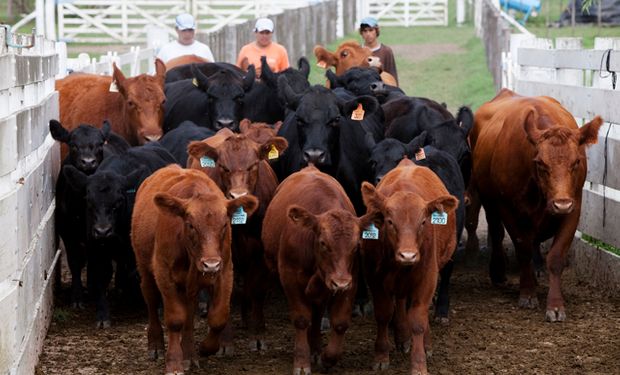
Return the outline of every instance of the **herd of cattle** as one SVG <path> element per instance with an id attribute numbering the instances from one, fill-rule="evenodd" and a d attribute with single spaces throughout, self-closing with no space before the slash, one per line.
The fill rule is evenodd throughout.
<path id="1" fill-rule="evenodd" d="M 585 145 L 595 143 L 602 120 L 598 117 L 581 128 L 558 102 L 548 97 L 522 97 L 505 89 L 474 113 L 463 106 L 455 116 L 435 100 L 407 96 L 403 91 L 382 81 L 380 70 L 369 66 L 369 53 L 357 45 L 346 42 L 335 53 L 316 47 L 318 61 L 337 70 L 327 70 L 328 87 L 308 84 L 309 62 L 301 57 L 298 66 L 276 74 L 262 60 L 262 77 L 256 81 L 253 65 L 246 72 L 226 63 L 184 64 L 169 70 L 157 59 L 156 74 L 126 78 L 115 65 L 112 77 L 76 73 L 57 81 L 61 121 L 50 120 L 51 136 L 62 143 L 63 166 L 56 185 L 56 220 L 58 234 L 63 241 L 72 277 L 71 296 L 73 306 L 83 305 L 81 270 L 86 267 L 89 294 L 96 304 L 97 327 L 110 327 L 107 290 L 113 275 L 115 288 L 129 295 L 142 294 L 148 309 L 148 355 L 153 359 L 165 354 L 165 374 L 182 374 L 196 361 L 192 324 L 197 307 L 206 308 L 209 332 L 197 348 L 204 355 L 231 350 L 230 305 L 234 282 L 240 286 L 242 321 L 250 332 L 254 349 L 265 350 L 263 305 L 271 280 L 279 280 L 286 296 L 294 329 L 294 374 L 310 374 L 311 362 L 322 369 L 330 369 L 342 355 L 344 335 L 350 325 L 353 308 L 371 294 L 377 326 L 374 369 L 388 369 L 390 348 L 388 325 L 393 325 L 395 348 L 410 353 L 412 374 L 427 374 L 426 353 L 431 347 L 428 310 L 438 285 L 434 316 L 445 322 L 448 318 L 451 260 L 465 227 L 468 231 L 467 248 L 477 251 L 476 227 L 480 205 L 485 206 L 492 249 L 490 275 L 493 283 L 505 283 L 506 259 L 502 245 L 505 227 L 514 242 L 521 271 L 519 306 L 537 308 L 534 266 L 540 258 L 539 243 L 554 237 L 546 262 L 549 279 L 546 319 L 562 322 L 566 317 L 559 281 L 580 215 L 581 193 L 586 173 Z M 322 346 L 320 326 L 324 313 L 329 319 L 331 332 L 327 346 Z M 161 303 L 168 336 L 167 352 L 158 311 Z"/>

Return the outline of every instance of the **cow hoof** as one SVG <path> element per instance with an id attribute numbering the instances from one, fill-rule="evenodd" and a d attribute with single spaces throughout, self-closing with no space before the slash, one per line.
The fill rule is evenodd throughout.
<path id="1" fill-rule="evenodd" d="M 101 321 L 97 321 L 96 324 L 96 329 L 107 329 L 111 327 L 111 321 L 109 320 L 105 320 Z"/>
<path id="2" fill-rule="evenodd" d="M 401 343 L 397 343 L 396 346 L 397 349 L 402 353 L 409 353 L 411 346 L 411 342 L 412 341 L 408 340 Z"/>
<path id="3" fill-rule="evenodd" d="M 249 345 L 250 349 L 250 351 L 256 352 L 257 351 L 267 351 L 267 345 L 265 340 L 257 339 L 259 340 L 251 340 Z"/>
<path id="4" fill-rule="evenodd" d="M 519 300 L 518 304 L 520 308 L 527 308 L 534 309 L 538 308 L 539 304 L 538 300 L 536 296 L 531 296 L 529 297 L 520 297 Z"/>
<path id="5" fill-rule="evenodd" d="M 374 308 L 372 304 L 372 303 L 369 302 L 365 304 L 364 305 L 362 309 L 363 316 L 369 318 L 373 317 L 374 313 Z"/>
<path id="6" fill-rule="evenodd" d="M 389 367 L 389 361 L 387 362 L 378 362 L 373 365 L 373 370 L 378 371 L 383 370 L 387 370 Z"/>
<path id="7" fill-rule="evenodd" d="M 182 371 L 175 371 L 171 372 L 168 372 L 164 375 L 184 375 L 184 372 Z"/>
<path id="8" fill-rule="evenodd" d="M 217 350 L 216 356 L 219 357 L 232 356 L 234 353 L 234 349 L 233 345 L 222 345 L 218 351 Z"/>
<path id="9" fill-rule="evenodd" d="M 165 358 L 165 351 L 162 349 L 157 349 L 155 350 L 150 350 L 148 351 L 148 355 L 149 359 L 154 361 L 158 359 L 159 358 Z"/>
<path id="10" fill-rule="evenodd" d="M 432 358 L 433 352 L 432 350 L 426 350 L 425 352 L 427 360 Z"/>
<path id="11" fill-rule="evenodd" d="M 562 322 L 566 320 L 566 314 L 564 309 L 562 308 L 556 308 L 552 309 L 548 309 L 546 312 L 546 321 L 551 322 Z"/>
<path id="12" fill-rule="evenodd" d="M 448 326 L 449 324 L 449 318 L 445 316 L 436 316 L 435 319 L 436 322 L 443 326 Z"/>
<path id="13" fill-rule="evenodd" d="M 320 327 L 321 333 L 324 333 L 329 331 L 331 326 L 330 325 L 329 319 L 325 317 L 323 317 L 321 321 L 321 325 Z"/>
<path id="14" fill-rule="evenodd" d="M 74 309 L 83 310 L 85 309 L 85 305 L 81 302 L 73 302 L 71 305 L 72 308 Z"/>
<path id="15" fill-rule="evenodd" d="M 320 353 L 315 353 L 311 355 L 311 364 L 314 364 L 319 366 L 320 367 L 322 366 L 322 362 Z"/>
<path id="16" fill-rule="evenodd" d="M 208 315 L 208 303 L 206 302 L 199 302 L 198 309 L 199 316 L 202 318 L 206 318 Z"/>
<path id="17" fill-rule="evenodd" d="M 310 367 L 305 367 L 307 368 L 295 368 L 293 372 L 293 375 L 311 375 L 311 371 Z"/>

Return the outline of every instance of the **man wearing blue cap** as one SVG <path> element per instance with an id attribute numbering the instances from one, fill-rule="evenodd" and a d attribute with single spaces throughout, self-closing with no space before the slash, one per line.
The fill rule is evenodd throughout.
<path id="1" fill-rule="evenodd" d="M 174 58 L 186 55 L 195 55 L 205 59 L 210 62 L 215 62 L 211 49 L 208 46 L 194 39 L 195 35 L 196 23 L 194 17 L 190 14 L 184 13 L 176 16 L 176 26 L 175 28 L 178 36 L 177 40 L 171 42 L 161 47 L 160 51 L 158 52 L 157 57 L 166 63 Z"/>
<path id="2" fill-rule="evenodd" d="M 378 39 L 380 32 L 377 19 L 370 17 L 364 17 L 360 23 L 359 32 L 364 40 L 363 45 L 371 50 L 374 56 L 379 57 L 381 62 L 383 71 L 389 73 L 398 81 L 396 65 L 392 50 L 391 48 L 384 44 L 379 42 Z"/>

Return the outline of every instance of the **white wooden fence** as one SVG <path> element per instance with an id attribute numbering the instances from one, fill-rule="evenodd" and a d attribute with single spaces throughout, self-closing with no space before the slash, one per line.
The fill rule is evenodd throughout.
<path id="1" fill-rule="evenodd" d="M 367 16 L 372 16 L 380 20 L 380 26 L 448 26 L 448 0 L 358 0 L 358 21 Z"/>
<path id="2" fill-rule="evenodd" d="M 58 118 L 58 95 L 54 88 L 55 76 L 58 70 L 58 60 L 53 43 L 36 36 L 34 47 L 27 49 L 7 47 L 5 43 L 6 29 L 0 28 L 0 140 L 0 244 L 0 374 L 33 374 L 51 316 L 53 277 L 60 253 L 57 249 L 54 232 L 54 189 L 60 163 L 59 148 L 49 134 L 48 124 L 49 118 Z M 31 43 L 26 40 L 16 41 L 10 37 L 17 44 Z"/>

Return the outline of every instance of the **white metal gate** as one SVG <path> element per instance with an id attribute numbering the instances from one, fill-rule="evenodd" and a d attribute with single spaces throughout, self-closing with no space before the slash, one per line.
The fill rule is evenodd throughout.
<path id="1" fill-rule="evenodd" d="M 407 0 L 403 1 L 395 0 L 359 0 L 358 5 L 358 19 L 367 16 L 372 16 L 378 19 L 381 26 L 448 26 L 448 0 Z"/>

